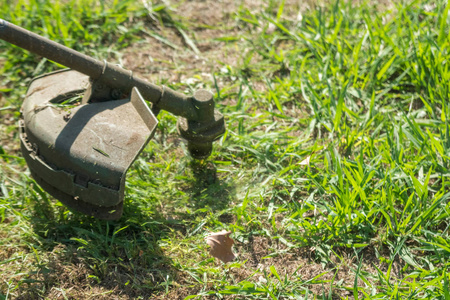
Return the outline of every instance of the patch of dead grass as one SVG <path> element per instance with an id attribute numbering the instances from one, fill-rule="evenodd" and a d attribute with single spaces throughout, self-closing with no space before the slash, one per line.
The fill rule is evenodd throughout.
<path id="1" fill-rule="evenodd" d="M 325 266 L 315 259 L 314 249 L 305 248 L 289 249 L 281 242 L 266 237 L 256 236 L 251 238 L 249 244 L 241 244 L 239 243 L 235 246 L 239 253 L 239 260 L 242 261 L 248 260 L 244 268 L 232 269 L 232 274 L 237 281 L 246 279 L 258 270 L 257 274 L 253 276 L 253 280 L 257 280 L 264 275 L 264 270 L 267 274 L 271 274 L 270 267 L 274 266 L 281 278 L 288 277 L 299 278 L 303 281 L 308 281 L 314 278 L 323 282 L 322 284 L 307 284 L 304 286 L 317 295 L 321 295 L 324 291 L 327 295 L 331 288 L 333 295 L 345 298 L 353 299 L 353 292 L 348 290 L 354 287 L 355 279 L 355 274 L 359 263 L 352 249 L 344 248 L 335 249 L 337 255 L 333 254 L 330 257 L 331 263 Z M 387 272 L 388 268 L 388 264 L 380 261 L 377 257 L 373 246 L 368 246 L 359 254 L 362 258 L 361 272 L 365 272 L 374 276 L 377 272 L 375 266 L 383 272 Z M 394 269 L 399 270 L 404 266 L 404 262 L 399 261 L 395 263 Z M 363 280 L 359 278 L 357 281 L 358 287 L 362 287 L 366 286 Z M 393 282 L 400 274 L 393 270 Z M 376 282 L 373 278 L 369 278 L 369 282 L 375 286 Z M 336 282 L 340 282 L 338 287 L 336 287 Z M 385 256 L 389 253 L 385 251 Z M 361 292 L 359 296 L 364 296 Z"/>

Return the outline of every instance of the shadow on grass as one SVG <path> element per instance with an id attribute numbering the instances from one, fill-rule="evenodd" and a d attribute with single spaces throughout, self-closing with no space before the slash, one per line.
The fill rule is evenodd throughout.
<path id="1" fill-rule="evenodd" d="M 134 299 L 138 297 L 147 298 L 164 292 L 169 286 L 171 280 L 177 276 L 177 270 L 173 268 L 170 258 L 164 256 L 159 244 L 160 240 L 165 238 L 174 222 L 163 219 L 158 213 L 144 214 L 135 201 L 126 201 L 123 217 L 118 221 L 102 221 L 81 214 L 68 212 L 63 206 L 55 204 L 46 199 L 35 202 L 34 215 L 30 220 L 34 231 L 31 248 L 35 249 L 35 264 L 24 283 L 19 285 L 17 294 L 21 295 L 18 299 L 42 299 L 43 297 L 51 299 L 91 299 L 94 294 L 96 299 Z"/>
<path id="2" fill-rule="evenodd" d="M 192 161 L 190 164 L 191 171 L 194 179 L 192 181 L 188 190 L 191 195 L 191 205 L 193 205 L 195 209 L 199 209 L 209 207 L 214 212 L 220 211 L 228 208 L 231 200 L 236 194 L 236 186 L 230 184 L 223 178 L 219 178 L 216 167 L 210 162 L 204 163 L 196 161 Z"/>
<path id="3" fill-rule="evenodd" d="M 29 239 L 29 253 L 34 253 L 33 265 L 15 290 L 18 299 L 116 299 L 135 299 L 139 297 L 146 299 L 161 297 L 173 288 L 172 282 L 177 281 L 182 274 L 178 272 L 172 259 L 166 256 L 160 246 L 161 240 L 168 239 L 171 232 L 175 230 L 183 234 L 186 230 L 186 221 L 198 214 L 181 213 L 180 219 L 167 218 L 167 209 L 160 206 L 159 202 L 150 203 L 145 199 L 140 199 L 142 193 L 129 193 L 133 199 L 127 197 L 124 204 L 124 214 L 119 221 L 104 221 L 69 211 L 60 203 L 50 199 L 40 188 L 35 187 L 33 215 L 29 220 L 32 226 Z M 219 178 L 216 169 L 212 163 L 191 162 L 189 170 L 191 174 L 183 183 L 189 198 L 189 205 L 201 214 L 205 213 L 204 208 L 208 211 L 219 212 L 228 208 L 236 190 L 226 178 Z M 233 222 L 232 217 L 229 221 L 223 212 L 219 217 L 224 223 Z M 176 198 L 169 201 L 176 205 Z"/>

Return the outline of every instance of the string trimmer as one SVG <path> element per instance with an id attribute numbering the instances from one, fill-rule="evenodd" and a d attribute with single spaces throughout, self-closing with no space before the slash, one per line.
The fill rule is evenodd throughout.
<path id="1" fill-rule="evenodd" d="M 198 90 L 190 97 L 166 87 L 160 87 L 133 76 L 132 72 L 115 65 L 97 60 L 12 24 L 0 19 L 0 38 L 13 44 L 70 68 L 46 74 L 33 79 L 28 88 L 21 110 L 22 116 L 19 124 L 21 149 L 33 177 L 42 188 L 70 208 L 98 218 L 111 220 L 120 218 L 122 214 L 126 173 L 132 163 L 152 137 L 158 122 L 155 116 L 162 109 L 179 116 L 177 125 L 179 133 L 187 142 L 188 149 L 193 158 L 200 159 L 208 157 L 212 150 L 212 142 L 224 133 L 225 127 L 223 115 L 215 109 L 213 95 L 207 90 Z M 151 109 L 144 99 L 152 103 Z"/>

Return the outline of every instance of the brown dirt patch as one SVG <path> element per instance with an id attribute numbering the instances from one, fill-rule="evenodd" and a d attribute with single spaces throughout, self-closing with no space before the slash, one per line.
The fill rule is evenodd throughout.
<path id="1" fill-rule="evenodd" d="M 293 279 L 300 279 L 304 281 L 315 279 L 323 283 L 309 284 L 304 285 L 316 295 L 321 295 L 324 291 L 327 295 L 331 289 L 334 297 L 340 297 L 353 299 L 353 291 L 349 291 L 348 288 L 353 288 L 355 280 L 355 274 L 359 263 L 352 249 L 345 248 L 335 249 L 337 255 L 331 254 L 330 259 L 332 263 L 324 266 L 315 259 L 315 248 L 306 248 L 290 249 L 282 243 L 277 240 L 271 239 L 267 237 L 257 236 L 249 238 L 249 244 L 236 244 L 236 250 L 242 254 L 239 258 L 240 261 L 248 260 L 245 268 L 233 270 L 233 274 L 237 281 L 246 279 L 258 269 L 252 280 L 264 280 L 264 272 L 271 274 L 270 267 L 274 266 L 282 279 L 286 276 Z M 389 264 L 380 262 L 376 255 L 373 246 L 368 246 L 359 254 L 363 258 L 361 271 L 371 275 L 375 278 L 377 273 L 375 266 L 379 268 L 382 272 L 386 272 Z M 394 262 L 394 267 L 392 273 L 392 279 L 401 277 L 399 270 L 404 266 L 404 262 L 400 260 Z M 364 287 L 365 283 L 358 278 L 358 287 Z M 372 279 L 368 279 L 371 284 L 375 284 Z M 359 296 L 364 296 L 361 292 Z"/>
<path id="2" fill-rule="evenodd" d="M 189 27 L 191 31 L 187 32 L 196 45 L 200 53 L 196 54 L 187 44 L 176 28 L 170 27 L 165 27 L 161 24 L 149 24 L 149 31 L 154 31 L 179 48 L 175 49 L 147 35 L 141 43 L 125 50 L 122 61 L 125 67 L 132 70 L 139 76 L 154 82 L 161 81 L 171 83 L 183 82 L 195 76 L 200 76 L 199 82 L 212 84 L 212 74 L 225 65 L 236 67 L 240 62 L 242 55 L 242 50 L 237 47 L 239 42 L 227 43 L 217 40 L 223 37 L 238 37 L 243 28 L 240 28 L 238 23 L 235 19 L 235 15 L 241 5 L 238 1 L 230 0 L 222 1 L 185 1 L 173 7 L 175 14 L 180 15 L 181 21 Z M 307 1 L 300 5 L 296 1 L 288 0 L 285 5 L 284 18 L 296 18 L 300 11 L 312 6 Z M 245 8 L 251 11 L 268 9 L 266 1 L 259 0 L 245 1 Z"/>

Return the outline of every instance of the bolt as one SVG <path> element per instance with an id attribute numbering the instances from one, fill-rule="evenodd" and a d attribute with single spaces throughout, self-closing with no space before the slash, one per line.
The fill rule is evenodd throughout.
<path id="1" fill-rule="evenodd" d="M 97 93 L 98 92 L 102 91 L 105 87 L 103 84 L 99 83 L 94 83 L 94 89 Z"/>
<path id="2" fill-rule="evenodd" d="M 213 94 L 207 90 L 201 89 L 195 92 L 193 96 L 192 101 L 199 114 L 201 119 L 202 119 L 201 122 L 206 122 L 210 121 L 214 119 L 214 103 Z"/>
<path id="3" fill-rule="evenodd" d="M 111 97 L 115 100 L 117 100 L 121 98 L 122 94 L 121 90 L 117 89 L 113 89 L 111 92 Z"/>
<path id="4" fill-rule="evenodd" d="M 199 105 L 203 105 L 208 104 L 209 106 L 211 101 L 212 103 L 213 99 L 213 94 L 207 90 L 203 89 L 199 89 L 201 90 L 197 90 L 194 94 L 193 97 Z"/>

